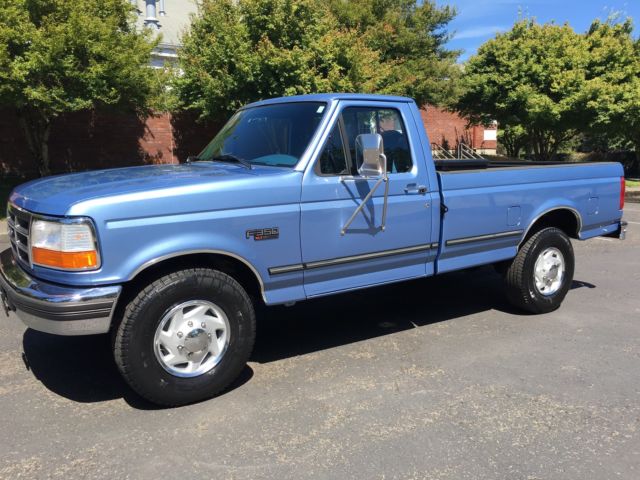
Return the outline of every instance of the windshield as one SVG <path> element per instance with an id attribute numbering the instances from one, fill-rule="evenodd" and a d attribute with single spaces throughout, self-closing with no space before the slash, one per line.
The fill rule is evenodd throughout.
<path id="1" fill-rule="evenodd" d="M 200 160 L 214 160 L 221 157 L 230 156 L 237 157 L 255 165 L 291 167 L 295 166 L 308 145 L 322 118 L 326 104 L 318 102 L 302 102 L 269 105 L 240 110 L 235 114 L 198 156 Z"/>

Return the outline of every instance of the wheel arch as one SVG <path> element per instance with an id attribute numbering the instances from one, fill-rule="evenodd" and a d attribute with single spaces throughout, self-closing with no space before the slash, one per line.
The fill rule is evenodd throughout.
<path id="1" fill-rule="evenodd" d="M 579 212 L 575 208 L 567 206 L 561 206 L 548 209 L 540 213 L 530 222 L 529 226 L 526 230 L 518 247 L 520 248 L 532 235 L 544 228 L 555 227 L 561 230 L 571 238 L 578 239 L 582 226 L 582 219 Z"/>
<path id="2" fill-rule="evenodd" d="M 178 252 L 164 255 L 144 263 L 132 273 L 129 280 L 123 284 L 123 290 L 118 300 L 118 305 L 116 309 L 122 314 L 122 310 L 133 297 L 144 287 L 155 280 L 167 274 L 181 269 L 198 268 L 210 268 L 218 270 L 231 276 L 242 285 L 250 296 L 265 301 L 265 293 L 264 284 L 260 275 L 254 266 L 241 256 L 229 252 L 216 250 L 192 250 L 194 251 Z"/>

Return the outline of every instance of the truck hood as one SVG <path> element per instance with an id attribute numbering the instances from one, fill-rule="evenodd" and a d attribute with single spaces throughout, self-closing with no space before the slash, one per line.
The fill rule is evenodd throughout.
<path id="1" fill-rule="evenodd" d="M 191 164 L 169 165 L 154 165 L 101 170 L 47 177 L 26 183 L 15 188 L 10 197 L 10 202 L 21 208 L 37 213 L 62 216 L 68 214 L 74 205 L 97 199 L 149 193 L 163 194 L 159 190 L 167 190 L 167 196 L 176 191 L 184 191 L 184 187 L 196 187 L 200 185 L 206 185 L 212 188 L 244 179 L 249 180 L 258 176 L 282 173 L 283 169 L 279 168 L 257 166 L 250 170 L 238 165 L 215 162 L 196 162 Z"/>

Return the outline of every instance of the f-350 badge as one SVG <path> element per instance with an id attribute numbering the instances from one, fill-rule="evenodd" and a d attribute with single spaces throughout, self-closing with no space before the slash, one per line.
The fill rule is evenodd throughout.
<path id="1" fill-rule="evenodd" d="M 253 237 L 254 241 L 259 241 L 271 239 L 279 239 L 279 227 L 273 227 L 271 228 L 256 229 L 246 230 L 246 239 Z"/>

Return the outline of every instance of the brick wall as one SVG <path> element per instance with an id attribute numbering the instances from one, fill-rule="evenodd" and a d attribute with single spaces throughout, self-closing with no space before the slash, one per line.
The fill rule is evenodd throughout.
<path id="1" fill-rule="evenodd" d="M 52 129 L 49 148 L 52 173 L 58 173 L 91 169 L 150 164 L 175 163 L 184 161 L 189 154 L 197 154 L 207 141 L 219 130 L 220 124 L 203 125 L 195 122 L 194 118 L 188 115 L 176 116 L 166 113 L 159 114 L 143 119 L 131 114 L 81 112 L 56 119 Z M 30 177 L 37 175 L 37 168 L 32 159 L 16 117 L 10 112 L 0 112 L 0 170 L 6 175 L 16 175 Z"/>
<path id="2" fill-rule="evenodd" d="M 197 123 L 192 115 L 173 115 L 164 113 L 141 119 L 131 114 L 83 112 L 59 118 L 55 123 L 51 133 L 50 150 L 51 168 L 54 173 L 133 165 L 183 162 L 188 155 L 198 153 L 220 128 L 224 120 L 207 124 Z M 452 150 L 460 140 L 475 148 L 484 149 L 496 149 L 496 141 L 484 141 L 484 128 L 480 126 L 468 127 L 466 120 L 453 113 L 428 106 L 420 112 L 432 143 L 448 145 Z M 6 174 L 31 177 L 37 174 L 37 169 L 31 158 L 16 118 L 12 112 L 0 112 L 0 169 Z"/>
<path id="3" fill-rule="evenodd" d="M 468 120 L 455 113 L 444 110 L 430 105 L 427 105 L 421 109 L 421 116 L 431 143 L 434 143 L 448 149 L 454 149 L 460 142 L 464 143 L 473 148 L 485 151 L 495 150 L 497 146 L 497 141 L 484 139 L 487 137 L 492 139 L 494 135 L 490 133 L 485 134 L 485 131 L 497 130 L 496 125 L 486 128 L 480 125 L 468 126 Z"/>

